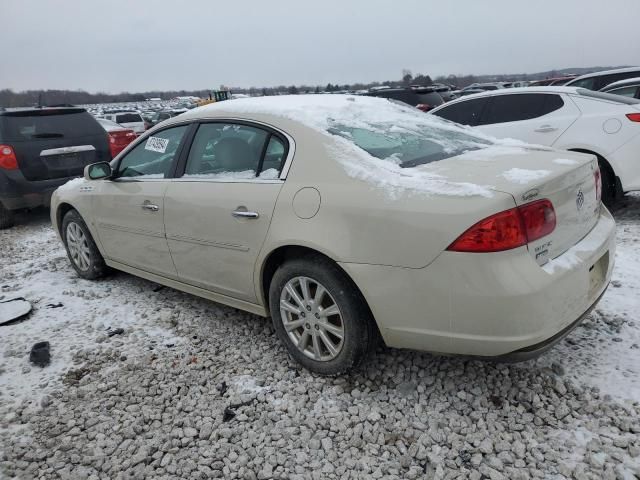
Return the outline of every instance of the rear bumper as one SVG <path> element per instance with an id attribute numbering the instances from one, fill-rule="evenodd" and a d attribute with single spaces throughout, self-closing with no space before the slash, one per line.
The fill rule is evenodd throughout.
<path id="1" fill-rule="evenodd" d="M 19 170 L 9 171 L 4 171 L 0 170 L 0 201 L 5 208 L 9 210 L 15 210 L 27 208 L 34 208 L 40 206 L 49 206 L 51 197 L 54 190 L 74 177 L 67 177 L 50 180 L 32 181 L 27 180 Z"/>
<path id="2" fill-rule="evenodd" d="M 425 268 L 417 269 L 357 264 L 341 264 L 362 291 L 373 313 L 385 342 L 390 346 L 442 353 L 489 357 L 520 354 L 534 356 L 569 332 L 595 304 L 605 290 L 610 280 L 615 254 L 615 223 L 609 212 L 603 208 L 598 222 L 591 232 L 571 249 L 542 267 L 535 262 L 526 247 L 490 254 L 444 252 Z"/>
<path id="3" fill-rule="evenodd" d="M 482 358 L 505 362 L 520 362 L 536 358 L 550 349 L 566 337 L 591 313 L 606 291 L 608 284 L 596 300 L 580 317 L 571 324 L 553 336 L 541 342 L 521 349 L 510 353 L 495 357 L 484 357 Z"/>

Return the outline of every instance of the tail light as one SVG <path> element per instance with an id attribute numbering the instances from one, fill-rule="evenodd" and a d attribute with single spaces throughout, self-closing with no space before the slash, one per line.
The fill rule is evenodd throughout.
<path id="1" fill-rule="evenodd" d="M 596 192 L 596 197 L 598 204 L 601 200 L 602 196 L 602 180 L 600 168 L 596 168 L 594 172 L 594 176 Z"/>
<path id="2" fill-rule="evenodd" d="M 415 107 L 424 112 L 427 112 L 433 108 L 428 104 L 419 104 Z"/>
<path id="3" fill-rule="evenodd" d="M 7 170 L 13 170 L 18 169 L 18 165 L 16 156 L 14 151 L 12 147 L 8 145 L 0 145 L 0 168 Z"/>
<path id="4" fill-rule="evenodd" d="M 552 204 L 549 200 L 544 199 L 495 214 L 477 223 L 467 230 L 450 245 L 446 250 L 460 252 L 494 252 L 503 251 L 519 247 L 543 237 L 549 234 L 555 229 L 556 221 L 555 211 Z"/>
<path id="5" fill-rule="evenodd" d="M 630 114 L 626 114 L 626 116 L 630 121 L 635 122 L 640 122 L 640 113 L 632 113 Z"/>

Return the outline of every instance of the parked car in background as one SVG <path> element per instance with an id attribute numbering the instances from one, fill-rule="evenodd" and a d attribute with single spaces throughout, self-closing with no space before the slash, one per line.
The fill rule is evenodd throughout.
<path id="1" fill-rule="evenodd" d="M 0 228 L 7 228 L 13 224 L 13 215 L 16 210 L 41 206 L 48 206 L 52 192 L 60 185 L 65 183 L 71 178 L 81 175 L 85 166 L 98 161 L 105 161 L 111 158 L 107 134 L 97 121 L 84 108 L 40 108 L 6 109 L 0 111 Z"/>
<path id="2" fill-rule="evenodd" d="M 430 113 L 454 122 L 471 126 L 494 137 L 518 139 L 528 143 L 592 154 L 598 156 L 602 178 L 604 203 L 612 204 L 623 193 L 640 189 L 640 100 L 580 88 L 564 87 L 530 87 L 478 94 L 472 97 L 455 100 L 434 110 Z"/>
<path id="3" fill-rule="evenodd" d="M 419 87 L 415 88 L 390 88 L 371 90 L 365 95 L 369 96 L 390 99 L 399 101 L 415 107 L 426 112 L 444 103 L 440 94 L 430 87 Z"/>
<path id="4" fill-rule="evenodd" d="M 630 78 L 640 77 L 640 67 L 629 67 L 625 68 L 596 72 L 595 72 L 577 77 L 564 84 L 568 86 L 586 88 L 592 90 L 600 90 L 611 83 Z"/>
<path id="5" fill-rule="evenodd" d="M 294 359 L 313 372 L 333 376 L 360 364 L 380 336 L 391 347 L 520 360 L 536 356 L 567 335 L 599 300 L 610 280 L 615 254 L 615 222 L 600 202 L 598 167 L 595 156 L 524 148 L 510 150 L 467 129 L 440 120 L 401 104 L 364 96 L 302 95 L 242 99 L 209 105 L 169 120 L 145 134 L 111 163 L 98 163 L 85 169 L 85 179 L 56 190 L 50 215 L 79 277 L 97 279 L 109 266 L 206 298 L 271 318 L 278 336 Z"/>
<path id="6" fill-rule="evenodd" d="M 114 122 L 100 117 L 97 121 L 106 131 L 109 137 L 109 146 L 112 159 L 118 154 L 137 137 L 136 133 L 131 129 L 126 128 Z"/>
<path id="7" fill-rule="evenodd" d="M 601 92 L 608 93 L 630 97 L 640 99 L 640 77 L 636 77 L 612 83 L 608 85 L 600 90 Z"/>
<path id="8" fill-rule="evenodd" d="M 152 127 L 170 118 L 172 118 L 188 111 L 186 108 L 178 108 L 180 109 L 165 110 L 157 112 L 152 116 L 150 120 L 150 124 Z"/>
<path id="9" fill-rule="evenodd" d="M 137 135 L 143 134 L 146 129 L 145 122 L 140 113 L 136 112 L 119 112 L 117 113 L 107 113 L 103 115 L 103 117 L 116 123 L 126 128 L 132 129 Z"/>
<path id="10" fill-rule="evenodd" d="M 541 80 L 531 81 L 528 86 L 560 86 L 564 85 L 568 82 L 576 78 L 576 75 L 566 75 L 564 76 L 548 78 Z M 525 86 L 524 84 L 520 86 Z"/>

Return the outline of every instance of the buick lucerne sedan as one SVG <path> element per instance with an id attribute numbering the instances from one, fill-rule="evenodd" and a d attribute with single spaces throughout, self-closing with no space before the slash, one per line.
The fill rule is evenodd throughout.
<path id="1" fill-rule="evenodd" d="M 615 223 L 601 201 L 601 182 L 596 156 L 534 147 L 513 141 L 502 141 L 385 99 L 336 95 L 300 95 L 231 100 L 201 107 L 167 121 L 143 134 L 112 161 L 87 166 L 83 177 L 60 187 L 53 196 L 51 217 L 79 277 L 97 280 L 110 267 L 272 319 L 277 334 L 295 360 L 316 373 L 334 375 L 358 365 L 380 337 L 390 347 L 517 360 L 535 356 L 569 333 L 601 297 L 609 282 L 614 261 Z"/>

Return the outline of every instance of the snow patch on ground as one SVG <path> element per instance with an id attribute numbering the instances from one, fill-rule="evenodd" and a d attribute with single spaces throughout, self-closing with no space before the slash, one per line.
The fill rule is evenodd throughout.
<path id="1" fill-rule="evenodd" d="M 0 326 L 0 402 L 6 405 L 26 399 L 35 400 L 60 385 L 64 374 L 78 367 L 75 357 L 87 350 L 112 350 L 118 353 L 115 360 L 122 356 L 130 357 L 149 352 L 149 347 L 180 343 L 183 339 L 175 337 L 169 322 L 171 312 L 162 310 L 146 299 L 142 292 L 156 284 L 136 279 L 138 287 L 132 289 L 131 283 L 119 281 L 117 274 L 98 283 L 78 278 L 71 266 L 61 242 L 47 220 L 41 227 L 24 229 L 17 227 L 2 233 L 0 268 L 2 272 L 0 301 L 22 296 L 32 303 L 33 311 L 25 319 Z M 29 352 L 34 343 L 42 341 L 50 341 L 51 365 L 41 368 L 29 364 Z M 125 332 L 109 337 L 109 332 L 121 327 Z M 68 183 L 78 184 L 83 180 L 77 179 Z"/>
<path id="2" fill-rule="evenodd" d="M 610 286 L 592 313 L 563 341 L 537 360 L 542 365 L 550 365 L 555 362 L 564 365 L 568 377 L 578 383 L 598 387 L 604 393 L 622 400 L 640 401 L 640 318 L 638 314 L 640 310 L 640 194 L 630 194 L 625 199 L 626 205 L 615 212 L 617 226 L 615 263 Z"/>

